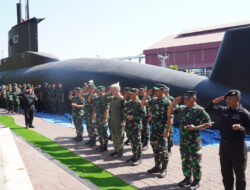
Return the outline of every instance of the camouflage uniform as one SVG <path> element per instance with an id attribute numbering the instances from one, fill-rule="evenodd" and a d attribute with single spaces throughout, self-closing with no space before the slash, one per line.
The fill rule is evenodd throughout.
<path id="1" fill-rule="evenodd" d="M 142 151 L 141 133 L 142 127 L 142 118 L 144 117 L 145 113 L 144 108 L 141 107 L 141 103 L 139 99 L 135 100 L 137 101 L 131 101 L 133 100 L 126 101 L 125 106 L 125 115 L 124 113 L 126 124 L 127 132 L 127 136 L 131 144 L 133 156 L 133 161 L 140 159 L 141 159 Z M 128 120 L 127 116 L 132 114 L 133 118 L 132 120 Z"/>
<path id="2" fill-rule="evenodd" d="M 64 112 L 64 101 L 63 103 L 64 99 L 64 89 L 62 88 L 57 88 L 57 93 L 56 91 L 57 95 L 56 94 L 57 98 L 57 111 L 59 114 L 63 114 Z"/>
<path id="3" fill-rule="evenodd" d="M 7 107 L 7 98 L 6 93 L 7 95 L 6 86 L 4 85 L 2 85 L 1 95 L 2 103 L 2 107 L 5 108 Z"/>
<path id="4" fill-rule="evenodd" d="M 49 100 L 49 112 L 53 114 L 57 113 L 56 112 L 57 106 L 57 98 L 56 100 L 57 96 L 57 89 L 53 87 L 52 87 L 48 90 Z"/>
<path id="5" fill-rule="evenodd" d="M 94 103 L 94 110 L 96 114 L 96 124 L 99 140 L 101 147 L 107 147 L 108 141 L 107 128 L 108 130 L 108 125 L 107 121 L 106 123 L 103 122 L 105 118 L 105 113 L 106 109 L 109 109 L 109 105 L 107 97 L 107 95 L 102 95 L 104 96 L 97 97 L 95 98 Z M 104 90 L 105 88 L 98 87 L 99 90 Z"/>
<path id="6" fill-rule="evenodd" d="M 9 88 L 6 94 L 7 100 L 7 107 L 9 112 L 13 112 L 13 95 L 11 86 L 9 84 Z"/>
<path id="7" fill-rule="evenodd" d="M 83 121 L 84 109 L 82 108 L 78 108 L 72 107 L 72 114 L 74 125 L 76 129 L 76 131 L 77 137 L 78 137 L 82 138 L 83 132 L 83 124 L 82 126 Z M 84 98 L 79 97 L 77 96 L 73 96 L 72 99 L 72 103 L 74 103 L 78 105 L 84 105 L 85 103 L 85 102 Z"/>
<path id="8" fill-rule="evenodd" d="M 41 85 L 37 85 L 39 86 L 34 90 L 34 92 L 38 99 L 39 100 L 35 102 L 37 103 L 35 103 L 37 111 L 40 112 L 42 111 L 42 106 L 43 108 L 42 104 L 41 97 L 42 90 Z"/>
<path id="9" fill-rule="evenodd" d="M 155 162 L 155 165 L 159 167 L 162 163 L 162 169 L 166 169 L 168 162 L 168 151 L 166 141 L 166 137 L 162 137 L 164 136 L 162 135 L 165 130 L 167 126 L 167 111 L 168 107 L 171 103 L 171 102 L 164 94 L 163 98 L 159 99 L 155 97 L 149 101 L 149 105 L 151 113 L 152 120 L 151 121 L 151 129 L 150 142 L 153 150 Z"/>
<path id="10" fill-rule="evenodd" d="M 149 129 L 148 114 L 148 105 L 146 105 L 144 109 L 145 114 L 144 115 L 142 119 L 142 126 L 141 137 L 142 145 L 143 147 L 148 145 L 148 143 L 150 136 Z M 143 97 L 141 96 L 139 98 L 142 102 Z M 148 97 L 148 102 L 150 99 L 150 97 Z"/>
<path id="11" fill-rule="evenodd" d="M 193 174 L 193 178 L 197 180 L 200 180 L 201 176 L 201 141 L 200 130 L 197 130 L 189 131 L 184 127 L 191 124 L 195 126 L 197 126 L 206 123 L 211 123 L 210 117 L 209 116 L 201 106 L 197 105 L 193 107 L 189 108 L 184 105 L 181 106 L 178 106 L 174 111 L 173 113 L 178 115 L 178 116 L 180 123 L 180 150 L 182 162 L 182 168 L 184 176 L 190 178 Z"/>
<path id="12" fill-rule="evenodd" d="M 20 89 L 15 89 L 13 92 L 13 99 L 14 111 L 15 113 L 19 113 L 20 105 L 20 100 L 18 94 L 22 93 L 21 92 Z"/>
<path id="13" fill-rule="evenodd" d="M 169 135 L 167 140 L 168 144 L 168 152 L 171 152 L 171 147 L 173 147 L 173 138 L 174 126 L 172 125 L 169 130 Z M 169 95 L 169 96 L 166 97 L 172 102 L 174 99 L 174 97 L 173 97 Z"/>
<path id="14" fill-rule="evenodd" d="M 97 133 L 96 125 L 97 124 L 93 123 L 92 118 L 94 103 L 94 100 L 96 96 L 96 95 L 93 96 L 90 103 L 88 100 L 88 99 L 90 95 L 91 94 L 86 94 L 85 99 L 85 103 L 84 116 L 86 123 L 89 139 L 89 142 L 94 142 L 96 141 Z"/>
<path id="15" fill-rule="evenodd" d="M 42 99 L 43 109 L 45 113 L 48 113 L 49 111 L 49 98 L 48 89 L 49 91 L 48 87 L 45 87 L 45 85 L 42 89 Z"/>

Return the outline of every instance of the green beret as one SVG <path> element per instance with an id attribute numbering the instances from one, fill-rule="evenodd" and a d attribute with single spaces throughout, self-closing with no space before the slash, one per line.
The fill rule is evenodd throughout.
<path id="1" fill-rule="evenodd" d="M 99 86 L 98 85 L 97 90 L 100 90 L 105 91 L 105 87 L 103 86 Z"/>
<path id="2" fill-rule="evenodd" d="M 185 92 L 183 97 L 186 98 L 191 98 L 195 96 L 196 96 L 197 92 L 198 91 L 187 91 Z"/>
<path id="3" fill-rule="evenodd" d="M 241 92 L 238 90 L 235 89 L 233 90 L 228 91 L 225 95 L 225 97 L 230 96 L 234 96 L 240 98 L 241 96 Z"/>

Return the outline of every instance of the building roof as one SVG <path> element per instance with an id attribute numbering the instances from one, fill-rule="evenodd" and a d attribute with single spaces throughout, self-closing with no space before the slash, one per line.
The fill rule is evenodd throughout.
<path id="1" fill-rule="evenodd" d="M 199 44 L 215 42 L 221 42 L 223 38 L 224 34 L 227 30 L 232 29 L 243 27 L 250 26 L 250 20 L 246 21 L 227 24 L 208 27 L 184 31 L 179 34 L 172 35 L 168 36 L 146 49 L 146 50 L 163 48 L 174 47 L 189 45 Z"/>

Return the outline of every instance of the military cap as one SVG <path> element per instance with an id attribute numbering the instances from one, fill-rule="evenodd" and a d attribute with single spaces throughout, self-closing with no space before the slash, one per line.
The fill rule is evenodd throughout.
<path id="1" fill-rule="evenodd" d="M 41 85 L 38 85 L 38 87 L 41 87 Z"/>
<path id="2" fill-rule="evenodd" d="M 9 84 L 7 85 L 10 87 L 13 85 Z"/>
<path id="3" fill-rule="evenodd" d="M 239 90 L 233 89 L 234 90 L 229 90 L 225 95 L 225 97 L 230 96 L 234 96 L 240 98 L 241 96 L 241 92 Z"/>
<path id="4" fill-rule="evenodd" d="M 197 92 L 198 91 L 186 91 L 185 93 L 184 91 L 184 96 L 182 97 L 187 98 L 191 98 L 195 96 L 196 96 Z"/>
<path id="5" fill-rule="evenodd" d="M 93 84 L 89 84 L 88 87 L 91 88 L 95 88 L 95 85 Z"/>
<path id="6" fill-rule="evenodd" d="M 105 87 L 103 86 L 99 86 L 98 85 L 97 90 L 100 90 L 105 91 Z"/>
<path id="7" fill-rule="evenodd" d="M 149 88 L 145 85 L 141 85 L 140 88 L 140 89 L 144 89 L 147 90 Z"/>
<path id="8" fill-rule="evenodd" d="M 156 86 L 152 89 L 157 90 L 163 90 L 166 89 L 162 86 Z"/>
<path id="9" fill-rule="evenodd" d="M 32 87 L 29 85 L 27 85 L 26 89 L 30 89 Z"/>
<path id="10" fill-rule="evenodd" d="M 82 89 L 80 87 L 76 87 L 74 90 L 74 92 L 80 92 Z"/>
<path id="11" fill-rule="evenodd" d="M 44 85 L 48 85 L 47 81 L 46 83 L 45 81 Z"/>
<path id="12" fill-rule="evenodd" d="M 139 92 L 138 91 L 138 89 L 136 88 L 131 88 L 129 91 L 130 94 L 135 93 Z"/>
<path id="13" fill-rule="evenodd" d="M 132 88 L 129 87 L 124 87 L 124 91 L 128 91 Z"/>
<path id="14" fill-rule="evenodd" d="M 14 86 L 17 86 L 17 83 L 14 83 Z"/>
<path id="15" fill-rule="evenodd" d="M 162 87 L 163 87 L 165 91 L 166 90 L 169 91 L 170 89 L 167 85 L 163 84 L 156 84 L 155 86 L 159 87 L 157 86 Z"/>

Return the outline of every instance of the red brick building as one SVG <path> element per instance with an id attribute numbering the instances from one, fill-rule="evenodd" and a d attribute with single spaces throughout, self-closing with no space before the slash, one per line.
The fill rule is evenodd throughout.
<path id="1" fill-rule="evenodd" d="M 213 66 L 216 57 L 224 35 L 225 31 L 236 28 L 250 26 L 250 21 L 243 21 L 245 22 L 240 22 L 210 27 L 184 31 L 179 34 L 168 36 L 150 47 L 144 50 L 145 60 L 146 64 L 150 64 L 164 67 L 168 67 L 171 65 L 178 65 L 179 70 L 184 70 L 190 72 L 195 72 L 202 75 L 209 75 Z M 165 59 L 163 61 L 163 55 Z"/>

